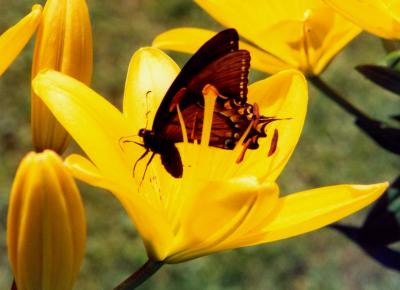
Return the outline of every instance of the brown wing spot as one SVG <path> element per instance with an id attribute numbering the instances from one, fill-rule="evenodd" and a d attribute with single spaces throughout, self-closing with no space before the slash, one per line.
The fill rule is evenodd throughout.
<path id="1" fill-rule="evenodd" d="M 274 129 L 274 134 L 272 138 L 270 148 L 268 153 L 268 157 L 269 157 L 274 154 L 277 148 L 278 136 L 278 130 L 276 129 Z"/>

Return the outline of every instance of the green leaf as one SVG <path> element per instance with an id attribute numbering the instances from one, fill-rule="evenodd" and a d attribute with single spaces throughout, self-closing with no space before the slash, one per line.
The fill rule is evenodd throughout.
<path id="1" fill-rule="evenodd" d="M 391 185 L 380 199 L 375 204 L 369 213 L 363 225 L 360 230 L 360 238 L 366 242 L 376 244 L 387 245 L 396 242 L 400 240 L 400 175 Z"/>
<path id="2" fill-rule="evenodd" d="M 400 129 L 398 128 L 389 127 L 388 125 L 383 122 L 376 120 L 368 118 L 357 118 L 355 122 L 357 126 L 361 129 L 367 134 L 377 143 L 382 147 L 389 151 L 396 154 L 400 154 Z"/>
<path id="3" fill-rule="evenodd" d="M 373 82 L 386 89 L 400 95 L 400 72 L 395 69 L 388 67 L 381 66 L 375 65 L 360 65 L 356 67 L 357 71 Z"/>

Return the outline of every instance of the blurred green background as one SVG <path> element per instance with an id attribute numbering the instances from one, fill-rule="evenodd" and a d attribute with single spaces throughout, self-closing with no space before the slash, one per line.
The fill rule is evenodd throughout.
<path id="1" fill-rule="evenodd" d="M 140 289 L 195 289 L 210 290 L 227 289 L 231 290 L 246 289 L 322 289 L 326 290 L 343 289 L 399 289 L 400 281 L 399 273 L 386 269 L 365 255 L 358 247 L 336 232 L 327 228 L 292 239 L 259 246 L 235 250 L 197 259 L 183 264 L 165 266 Z M 310 86 L 309 113 L 300 144 L 279 180 L 283 194 L 326 185 L 342 183 L 372 183 L 385 180 L 392 181 L 398 174 L 400 163 L 396 156 L 383 150 L 355 127 L 351 117 Z M 131 56 L 139 47 L 149 45 L 157 34 L 171 28 L 182 26 L 192 26 L 218 29 L 222 28 L 195 4 L 186 0 L 157 1 L 153 0 L 89 0 L 94 38 L 94 65 L 93 88 L 120 108 L 127 66 Z M 147 260 L 143 246 L 124 210 L 109 193 L 79 183 L 85 204 L 88 223 L 88 238 L 85 260 L 75 289 L 111 289 Z M 29 45 L 0 80 L 0 289 L 9 289 L 12 275 L 8 264 L 5 236 L 8 196 L 15 171 L 19 161 L 31 148 L 30 121 L 30 71 L 33 41 Z M 382 91 L 353 70 L 356 64 L 380 62 L 385 54 L 379 39 L 363 33 L 337 56 L 322 77 L 344 94 L 361 109 L 375 117 L 389 121 L 387 116 L 399 113 L 398 96 Z M 29 11 L 33 2 L 29 0 L 10 1 L 0 0 L 0 33 Z M 343 222 L 358 224 L 368 211 L 364 210 Z M 172 57 L 182 65 L 189 56 L 175 53 Z M 253 80 L 265 77 L 260 73 L 252 73 Z"/>

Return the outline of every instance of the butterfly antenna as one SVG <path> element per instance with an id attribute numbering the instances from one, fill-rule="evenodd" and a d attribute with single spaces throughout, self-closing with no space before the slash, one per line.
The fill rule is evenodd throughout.
<path id="1" fill-rule="evenodd" d="M 134 141 L 128 139 L 130 139 L 130 138 L 138 136 L 137 134 L 135 135 L 124 136 L 118 139 L 120 140 L 118 142 L 120 147 L 123 152 L 124 152 L 124 148 L 123 148 L 122 144 L 129 143 L 135 143 L 139 145 L 143 145 Z"/>
<path id="2" fill-rule="evenodd" d="M 148 118 L 149 120 L 148 116 L 150 112 L 148 102 L 148 95 L 153 92 L 150 90 L 146 92 L 146 112 L 145 117 L 146 115 L 146 122 L 145 127 L 147 130 L 148 126 Z"/>

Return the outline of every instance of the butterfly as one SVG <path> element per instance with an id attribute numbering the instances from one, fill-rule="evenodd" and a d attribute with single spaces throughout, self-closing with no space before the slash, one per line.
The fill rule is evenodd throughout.
<path id="1" fill-rule="evenodd" d="M 238 158 L 237 163 L 242 160 L 247 149 L 257 149 L 259 145 L 257 141 L 259 137 L 266 137 L 265 128 L 267 124 L 278 119 L 271 117 L 266 117 L 259 114 L 258 106 L 247 103 L 247 90 L 250 61 L 250 53 L 246 50 L 239 50 L 238 45 L 239 38 L 236 29 L 228 29 L 218 33 L 204 44 L 189 60 L 182 69 L 167 91 L 156 113 L 151 131 L 145 128 L 139 130 L 139 135 L 143 140 L 143 146 L 146 150 L 136 162 L 144 158 L 151 150 L 152 154 L 147 164 L 146 169 L 156 154 L 160 155 L 163 166 L 175 179 L 183 176 L 183 166 L 180 154 L 175 144 L 183 141 L 182 130 L 177 111 L 178 104 L 186 128 L 188 142 L 200 142 L 204 115 L 204 105 L 203 90 L 206 86 L 211 87 L 218 93 L 214 109 L 210 140 L 208 145 L 224 149 L 232 150 L 247 131 L 247 135 L 243 142 L 244 149 Z M 275 152 L 278 134 L 275 130 L 268 156 Z"/>

